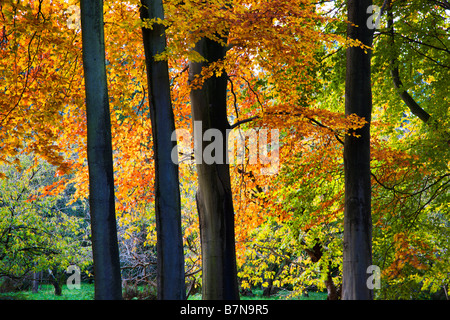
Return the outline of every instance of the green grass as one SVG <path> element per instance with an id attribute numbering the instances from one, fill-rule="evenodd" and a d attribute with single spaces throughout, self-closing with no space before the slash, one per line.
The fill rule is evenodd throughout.
<path id="1" fill-rule="evenodd" d="M 63 285 L 62 294 L 61 296 L 56 296 L 54 293 L 54 287 L 51 285 L 41 285 L 38 293 L 34 293 L 31 291 L 24 291 L 16 292 L 0 293 L 0 300 L 94 300 L 94 284 L 82 284 L 80 289 L 68 289 L 66 285 Z"/>
<path id="2" fill-rule="evenodd" d="M 254 296 L 251 297 L 247 296 L 241 296 L 240 299 L 243 300 L 326 300 L 328 294 L 321 292 L 309 292 L 309 297 L 303 296 L 290 297 L 292 292 L 286 290 L 282 290 L 276 294 L 272 295 L 268 297 L 263 296 L 263 290 L 257 289 L 253 291 Z M 201 294 L 196 294 L 188 298 L 190 300 L 201 300 Z"/>
<path id="3" fill-rule="evenodd" d="M 54 287 L 51 285 L 41 285 L 38 293 L 34 293 L 31 291 L 12 292 L 6 293 L 0 293 L 0 300 L 94 300 L 94 285 L 82 283 L 80 289 L 75 289 L 69 290 L 65 284 L 63 287 L 62 296 L 56 296 L 54 293 Z M 280 292 L 269 297 L 264 297 L 262 294 L 263 290 L 253 290 L 255 296 L 251 297 L 245 296 L 241 296 L 241 300 L 320 300 L 326 300 L 327 294 L 319 292 L 310 292 L 308 297 L 303 296 L 297 297 L 288 297 L 292 292 L 285 290 L 280 291 Z M 189 297 L 189 300 L 201 300 L 201 294 L 197 294 Z"/>

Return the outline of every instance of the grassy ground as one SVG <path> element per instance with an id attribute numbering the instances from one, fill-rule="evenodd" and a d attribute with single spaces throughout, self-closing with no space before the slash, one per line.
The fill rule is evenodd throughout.
<path id="1" fill-rule="evenodd" d="M 27 291 L 4 293 L 0 293 L 0 300 L 94 300 L 94 284 L 85 284 L 83 283 L 80 289 L 69 289 L 64 284 L 62 292 L 62 296 L 56 296 L 54 293 L 54 287 L 51 285 L 41 285 L 40 289 L 38 293 L 32 293 L 31 291 Z M 253 292 L 256 296 L 250 297 L 244 296 L 240 298 L 243 300 L 278 300 L 293 299 L 289 297 L 290 291 L 282 291 L 268 298 L 262 296 L 262 290 L 254 290 Z M 308 297 L 302 296 L 294 299 L 307 300 L 326 300 L 326 293 L 310 292 Z M 189 297 L 189 300 L 201 300 L 201 294 L 197 294 Z"/>
<path id="2" fill-rule="evenodd" d="M 16 292 L 0 293 L 0 300 L 94 300 L 94 284 L 82 284 L 80 289 L 68 289 L 66 285 L 63 286 L 62 293 L 61 297 L 54 294 L 54 287 L 51 285 L 41 285 L 39 292 L 35 293 L 31 291 L 24 291 Z"/>
<path id="3" fill-rule="evenodd" d="M 326 300 L 328 294 L 319 292 L 310 292 L 308 296 L 290 297 L 291 293 L 290 291 L 284 290 L 280 291 L 280 292 L 269 297 L 262 296 L 263 290 L 253 290 L 254 296 L 251 297 L 247 296 L 241 296 L 240 299 L 243 300 Z M 201 294 L 197 294 L 190 297 L 189 296 L 189 300 L 201 300 Z"/>

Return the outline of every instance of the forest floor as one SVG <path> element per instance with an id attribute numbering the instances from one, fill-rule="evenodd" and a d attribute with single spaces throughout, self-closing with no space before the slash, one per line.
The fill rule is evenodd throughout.
<path id="1" fill-rule="evenodd" d="M 85 284 L 83 283 L 80 289 L 75 289 L 69 290 L 64 284 L 61 297 L 54 294 L 54 289 L 52 285 L 42 285 L 37 293 L 33 293 L 31 290 L 15 292 L 0 293 L 0 300 L 94 300 L 94 284 Z M 308 296 L 304 296 L 293 298 L 289 297 L 291 292 L 284 290 L 269 297 L 262 297 L 262 290 L 253 290 L 254 296 L 242 296 L 241 300 L 284 300 L 288 299 L 311 300 L 326 300 L 326 293 L 316 292 L 310 292 Z M 201 300 L 201 294 L 197 294 L 190 297 L 189 300 Z"/>

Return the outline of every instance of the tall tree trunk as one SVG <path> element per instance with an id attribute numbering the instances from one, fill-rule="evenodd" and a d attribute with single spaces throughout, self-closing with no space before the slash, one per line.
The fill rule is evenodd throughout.
<path id="1" fill-rule="evenodd" d="M 184 269 L 184 255 L 181 222 L 181 211 L 178 170 L 178 165 L 171 160 L 171 153 L 177 142 L 171 140 L 171 136 L 175 129 L 174 118 L 171 101 L 169 73 L 167 61 L 155 61 L 154 56 L 165 51 L 166 41 L 164 25 L 154 23 L 152 29 L 142 28 L 146 60 L 148 88 L 149 92 L 155 166 L 155 207 L 157 234 L 157 275 L 158 299 L 182 300 L 186 299 Z M 141 19 L 164 18 L 163 4 L 161 0 L 142 0 L 141 13 Z"/>
<path id="2" fill-rule="evenodd" d="M 95 288 L 95 299 L 122 299 L 120 265 L 116 225 L 112 150 L 111 139 L 111 128 L 105 62 L 105 52 L 103 22 L 103 0 L 81 0 L 81 17 L 83 62 L 85 82 L 87 123 L 87 151 L 89 171 L 89 198 L 91 221 L 92 247 L 94 266 Z"/>
<path id="3" fill-rule="evenodd" d="M 373 299 L 373 292 L 368 287 L 366 283 L 368 277 L 367 270 L 368 266 L 372 264 L 372 254 L 371 187 L 370 164 L 370 125 L 372 104 L 371 81 L 371 51 L 367 49 L 367 54 L 361 47 L 348 47 L 347 53 L 345 99 L 345 115 L 355 114 L 366 119 L 368 123 L 362 128 L 353 132 L 360 137 L 347 134 L 344 144 L 345 192 L 344 226 L 343 275 L 342 299 L 348 300 L 363 299 Z M 356 25 L 348 24 L 347 31 L 348 38 L 357 39 L 367 46 L 372 46 L 373 31 L 368 28 L 367 23 L 369 16 L 367 9 L 372 4 L 372 0 L 348 0 L 348 20 Z"/>
<path id="4" fill-rule="evenodd" d="M 197 204 L 200 225 L 202 256 L 202 280 L 203 300 L 222 299 L 231 300 L 239 299 L 236 264 L 234 222 L 234 213 L 231 188 L 229 167 L 227 163 L 226 130 L 230 127 L 227 118 L 226 98 L 227 82 L 226 74 L 222 72 L 221 76 L 213 76 L 205 81 L 200 89 L 191 90 L 190 98 L 194 125 L 194 136 L 195 160 L 197 164 L 198 181 Z M 209 39 L 203 38 L 196 44 L 195 48 L 208 62 L 190 63 L 189 80 L 193 81 L 196 75 L 200 75 L 202 68 L 213 62 L 223 59 L 225 55 L 225 48 L 218 43 Z M 205 131 L 212 128 L 216 129 L 221 132 L 222 144 L 215 141 L 209 144 L 202 142 Z M 211 148 L 212 143 L 218 143 L 217 146 L 221 145 L 221 149 L 215 151 L 215 162 L 206 161 L 203 157 L 206 148 Z"/>

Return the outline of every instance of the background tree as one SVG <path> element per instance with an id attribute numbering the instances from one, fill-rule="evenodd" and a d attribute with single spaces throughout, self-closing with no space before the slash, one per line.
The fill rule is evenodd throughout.
<path id="1" fill-rule="evenodd" d="M 68 266 L 74 264 L 83 269 L 89 265 L 91 258 L 88 227 L 83 213 L 78 210 L 75 205 L 69 206 L 67 197 L 63 194 L 57 195 L 53 194 L 45 195 L 45 187 L 53 183 L 56 168 L 31 156 L 25 155 L 19 155 L 21 165 L 10 166 L 4 165 L 0 166 L 0 171 L 6 176 L 0 183 L 0 279 L 12 279 L 17 283 L 23 284 L 32 280 L 34 273 L 43 272 L 48 275 L 47 270 L 52 270 L 56 276 L 63 275 Z M 59 290 L 58 294 L 62 293 L 58 283 L 55 289 Z"/>
<path id="2" fill-rule="evenodd" d="M 0 97 L 0 138 L 2 142 L 0 157 L 0 163 L 8 163 L 7 158 L 16 156 L 22 151 L 32 154 L 36 154 L 51 164 L 58 166 L 60 174 L 69 172 L 69 167 L 62 154 L 62 149 L 55 143 L 58 139 L 57 131 L 63 127 L 56 116 L 61 113 L 65 105 L 74 101 L 77 89 L 68 94 L 75 85 L 76 81 L 71 73 L 77 66 L 77 55 L 72 50 L 73 34 L 65 34 L 60 32 L 58 19 L 50 19 L 53 11 L 64 11 L 60 4 L 55 3 L 53 7 L 45 5 L 40 2 L 33 3 L 27 2 L 3 1 L 0 5 L 1 15 L 0 47 L 1 71 L 2 93 Z M 51 45 L 59 42 L 59 46 Z M 35 93 L 40 92 L 42 97 Z M 18 162 L 21 157 L 16 157 Z"/>

